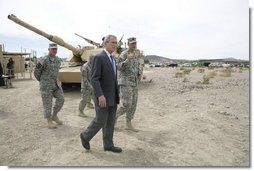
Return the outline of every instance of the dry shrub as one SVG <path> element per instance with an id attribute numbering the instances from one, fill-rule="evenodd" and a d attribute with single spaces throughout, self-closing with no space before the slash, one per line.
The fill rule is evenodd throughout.
<path id="1" fill-rule="evenodd" d="M 214 78 L 217 74 L 215 72 L 211 72 L 209 73 L 208 74 L 209 79 L 210 78 Z"/>
<path id="2" fill-rule="evenodd" d="M 183 72 L 177 72 L 175 75 L 176 78 L 179 78 L 183 77 Z"/>
<path id="3" fill-rule="evenodd" d="M 193 69 L 185 68 L 183 71 L 184 74 L 189 74 L 192 70 Z"/>
<path id="4" fill-rule="evenodd" d="M 204 73 L 205 71 L 205 69 L 201 68 L 199 68 L 198 71 L 200 73 Z"/>
<path id="5" fill-rule="evenodd" d="M 238 72 L 241 73 L 243 72 L 243 68 L 241 67 L 240 67 Z"/>
<path id="6" fill-rule="evenodd" d="M 184 76 L 183 82 L 188 82 L 188 79 L 185 77 Z"/>
<path id="7" fill-rule="evenodd" d="M 209 76 L 204 75 L 203 78 L 202 82 L 200 83 L 205 84 L 209 84 L 209 80 L 210 80 Z"/>
<path id="8" fill-rule="evenodd" d="M 232 73 L 232 69 L 230 68 L 226 68 L 221 71 L 223 73 L 219 75 L 221 76 L 224 77 L 231 77 Z"/>

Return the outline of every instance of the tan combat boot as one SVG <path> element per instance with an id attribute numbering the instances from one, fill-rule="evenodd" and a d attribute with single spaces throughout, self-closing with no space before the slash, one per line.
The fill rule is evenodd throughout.
<path id="1" fill-rule="evenodd" d="M 136 132 L 138 132 L 138 130 L 133 127 L 130 120 L 127 120 L 126 123 L 126 129 L 129 130 Z"/>
<path id="2" fill-rule="evenodd" d="M 60 120 L 59 119 L 56 113 L 55 112 L 52 116 L 52 121 L 55 121 L 58 125 L 62 125 L 64 123 Z"/>
<path id="3" fill-rule="evenodd" d="M 94 109 L 94 107 L 92 103 L 90 102 L 88 102 L 87 105 L 88 108 L 93 109 Z"/>
<path id="4" fill-rule="evenodd" d="M 53 123 L 51 118 L 47 118 L 48 126 L 49 129 L 54 129 L 58 127 Z"/>
<path id="5" fill-rule="evenodd" d="M 79 111 L 79 115 L 77 115 L 84 118 L 88 116 L 86 115 L 85 114 L 83 111 Z"/>

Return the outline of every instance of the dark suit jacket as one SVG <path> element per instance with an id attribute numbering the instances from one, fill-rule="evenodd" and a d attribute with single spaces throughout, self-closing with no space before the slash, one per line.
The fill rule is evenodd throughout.
<path id="1" fill-rule="evenodd" d="M 94 101 L 97 106 L 98 104 L 98 97 L 102 95 L 104 95 L 106 99 L 106 102 L 107 106 L 114 106 L 115 104 L 119 104 L 119 93 L 117 80 L 117 76 L 115 76 L 110 59 L 108 57 L 105 51 L 103 50 L 93 58 L 92 64 L 91 77 L 91 85 L 92 83 L 94 94 L 93 92 L 94 97 Z"/>

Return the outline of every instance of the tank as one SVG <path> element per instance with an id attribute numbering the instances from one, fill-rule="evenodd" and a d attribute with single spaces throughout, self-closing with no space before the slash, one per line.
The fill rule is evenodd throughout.
<path id="1" fill-rule="evenodd" d="M 102 49 L 103 48 L 91 40 L 87 39 L 89 43 L 91 43 L 97 47 L 91 46 L 86 46 L 77 48 L 67 43 L 61 38 L 57 36 L 49 34 L 25 22 L 21 20 L 17 17 L 15 15 L 11 14 L 12 15 L 8 15 L 8 19 L 9 19 L 22 26 L 40 35 L 57 44 L 65 48 L 70 50 L 72 52 L 68 58 L 67 57 L 68 66 L 64 67 L 59 70 L 59 78 L 60 80 L 63 84 L 68 83 L 81 83 L 81 76 L 80 67 L 81 65 L 89 60 L 89 56 L 97 53 L 101 51 Z"/>
<path id="2" fill-rule="evenodd" d="M 81 83 L 81 73 L 80 69 L 81 65 L 89 60 L 90 55 L 94 55 L 102 50 L 103 48 L 101 44 L 84 37 L 76 33 L 74 34 L 80 37 L 89 43 L 94 46 L 85 46 L 77 48 L 67 43 L 61 38 L 57 36 L 49 34 L 25 22 L 21 20 L 17 17 L 15 15 L 11 14 L 12 15 L 8 15 L 8 19 L 9 19 L 22 26 L 38 34 L 59 45 L 65 48 L 70 50 L 72 52 L 67 59 L 68 65 L 67 67 L 62 67 L 59 71 L 59 79 L 63 84 L 63 86 L 67 84 L 74 83 Z M 126 49 L 121 47 L 123 45 L 122 41 L 124 34 L 118 42 L 117 49 L 115 53 L 114 51 L 114 57 L 119 57 L 119 55 L 122 51 Z M 144 60 L 143 59 L 144 56 L 143 53 L 144 52 L 137 49 L 137 53 L 141 64 L 141 69 L 143 73 Z"/>

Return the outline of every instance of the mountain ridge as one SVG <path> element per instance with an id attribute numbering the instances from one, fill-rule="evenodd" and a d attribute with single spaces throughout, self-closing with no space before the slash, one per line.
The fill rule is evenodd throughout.
<path id="1" fill-rule="evenodd" d="M 209 60 L 214 61 L 218 61 L 225 62 L 223 61 L 240 62 L 249 62 L 249 60 L 246 60 L 234 58 L 233 57 L 223 58 L 206 59 L 195 59 L 191 60 L 185 59 L 174 59 L 161 56 L 155 55 L 147 55 L 143 58 L 151 63 L 162 63 L 167 62 L 176 63 L 180 62 L 197 61 L 208 60 L 209 62 Z"/>

